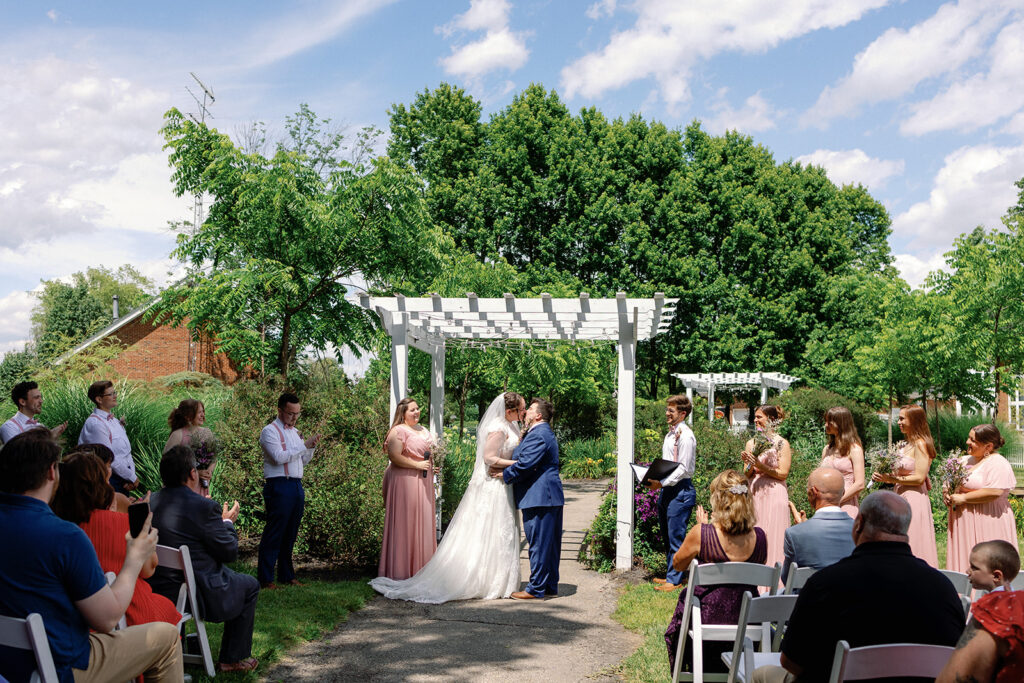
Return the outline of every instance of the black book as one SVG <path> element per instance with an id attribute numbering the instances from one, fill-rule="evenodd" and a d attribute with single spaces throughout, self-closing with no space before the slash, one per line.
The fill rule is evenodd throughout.
<path id="1" fill-rule="evenodd" d="M 640 484 L 645 485 L 647 481 L 652 480 L 660 481 L 673 472 L 679 465 L 679 463 L 661 458 L 657 458 L 646 467 L 641 465 L 631 464 L 631 466 L 637 479 Z"/>

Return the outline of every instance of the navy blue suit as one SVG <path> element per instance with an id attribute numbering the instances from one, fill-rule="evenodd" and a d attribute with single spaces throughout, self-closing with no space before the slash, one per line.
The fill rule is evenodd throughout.
<path id="1" fill-rule="evenodd" d="M 516 462 L 503 470 L 503 481 L 513 484 L 513 494 L 516 505 L 522 512 L 524 530 L 529 546 L 531 577 L 525 591 L 537 597 L 557 595 L 562 528 L 563 492 L 559 473 L 559 449 L 550 425 L 541 421 L 530 429 L 512 455 Z"/>

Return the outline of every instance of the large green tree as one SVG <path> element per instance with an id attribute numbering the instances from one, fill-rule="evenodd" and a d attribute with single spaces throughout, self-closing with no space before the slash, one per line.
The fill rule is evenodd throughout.
<path id="1" fill-rule="evenodd" d="M 174 255 L 190 268 L 186 280 L 164 292 L 156 316 L 213 336 L 221 348 L 238 361 L 258 368 L 264 362 L 284 374 L 303 347 L 364 349 L 371 344 L 372 320 L 369 313 L 346 300 L 346 282 L 362 277 L 372 291 L 420 293 L 435 274 L 443 241 L 424 208 L 420 179 L 406 166 L 381 156 L 364 165 L 343 160 L 344 137 L 304 106 L 287 123 L 288 136 L 270 157 L 239 149 L 227 135 L 188 119 L 175 109 L 167 111 L 163 130 L 177 194 L 205 193 L 211 196 L 208 218 L 192 232 L 180 235 Z"/>

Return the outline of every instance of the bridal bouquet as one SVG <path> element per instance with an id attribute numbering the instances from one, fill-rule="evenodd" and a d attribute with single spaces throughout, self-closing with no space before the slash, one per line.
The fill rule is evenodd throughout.
<path id="1" fill-rule="evenodd" d="M 969 472 L 967 468 L 960 459 L 965 454 L 959 449 L 953 449 L 948 456 L 939 469 L 939 473 L 943 483 L 943 488 L 950 494 L 956 493 L 965 482 L 969 476 Z"/>
<path id="2" fill-rule="evenodd" d="M 427 458 L 433 461 L 434 467 L 440 469 L 443 465 L 445 459 L 447 455 L 447 442 L 445 437 L 441 434 L 432 444 L 427 454 Z"/>
<path id="3" fill-rule="evenodd" d="M 875 448 L 870 454 L 868 458 L 873 471 L 880 474 L 890 476 L 895 475 L 899 467 L 899 462 L 902 456 L 902 451 L 906 444 L 903 440 L 886 447 Z M 888 488 L 892 485 L 872 481 L 867 485 L 870 487 L 877 484 L 882 488 Z"/>
<path id="4" fill-rule="evenodd" d="M 217 437 L 197 433 L 192 435 L 190 446 L 193 452 L 194 457 L 197 470 L 202 471 L 208 470 L 213 466 L 221 447 Z M 202 488 L 209 488 L 210 480 L 205 478 L 200 478 L 200 484 Z"/>
<path id="5" fill-rule="evenodd" d="M 769 421 L 767 429 L 763 431 L 760 427 L 754 432 L 753 441 L 752 455 L 756 458 L 766 451 L 774 447 L 775 443 L 767 434 L 770 433 L 774 434 L 779 422 L 777 421 Z"/>

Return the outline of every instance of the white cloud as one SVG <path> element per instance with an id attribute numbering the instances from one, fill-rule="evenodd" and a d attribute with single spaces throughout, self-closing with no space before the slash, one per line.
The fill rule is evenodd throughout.
<path id="1" fill-rule="evenodd" d="M 0 354 L 10 351 L 20 351 L 28 340 L 31 326 L 30 317 L 31 311 L 36 302 L 35 293 L 27 291 L 17 290 L 0 299 Z"/>
<path id="2" fill-rule="evenodd" d="M 725 3 L 714 0 L 700 0 L 683 3 L 672 0 L 637 0 L 632 6 L 639 17 L 631 28 L 613 33 L 606 46 L 598 51 L 587 54 L 563 68 L 561 74 L 562 89 L 569 98 L 579 95 L 591 98 L 641 79 L 653 78 L 658 84 L 662 99 L 670 104 L 679 104 L 689 99 L 689 76 L 696 63 L 722 52 L 762 52 L 780 43 L 823 28 L 835 28 L 859 19 L 864 13 L 887 4 L 890 0 L 779 0 L 771 4 L 753 0 Z"/>
<path id="3" fill-rule="evenodd" d="M 345 0 L 341 2 L 325 3 L 312 7 L 302 4 L 292 15 L 279 17 L 257 29 L 241 45 L 248 67 L 264 66 L 287 58 L 332 39 L 350 28 L 361 19 L 395 2 L 395 0 Z"/>
<path id="4" fill-rule="evenodd" d="M 798 163 L 823 167 L 831 180 L 838 185 L 854 184 L 858 183 L 876 190 L 883 187 L 889 178 L 903 174 L 905 165 L 904 160 L 887 160 L 869 157 L 863 150 L 858 148 L 850 150 L 838 150 L 820 149 L 808 154 L 800 156 L 795 159 Z"/>
<path id="5" fill-rule="evenodd" d="M 599 0 L 587 8 L 585 13 L 588 18 L 592 20 L 598 20 L 604 16 L 611 16 L 615 11 L 617 3 L 616 0 Z"/>
<path id="6" fill-rule="evenodd" d="M 855 57 L 851 73 L 833 86 L 825 87 L 815 104 L 801 118 L 801 124 L 822 127 L 831 119 L 841 116 L 852 116 L 864 105 L 898 98 L 912 91 L 919 83 L 956 70 L 969 60 L 983 54 L 989 38 L 1006 16 L 1015 0 L 964 0 L 956 4 L 949 3 L 941 6 L 934 15 L 908 29 L 890 28 Z"/>
<path id="7" fill-rule="evenodd" d="M 447 37 L 458 31 L 485 32 L 483 37 L 471 42 L 453 47 L 450 55 L 441 59 L 440 64 L 447 73 L 476 81 L 491 71 L 502 69 L 512 72 L 522 67 L 528 59 L 529 51 L 525 44 L 525 34 L 512 31 L 509 26 L 510 6 L 506 0 L 471 0 L 470 8 L 465 13 L 458 15 L 447 25 L 438 29 Z"/>
<path id="8" fill-rule="evenodd" d="M 905 241 L 909 250 L 934 249 L 936 245 L 949 245 L 956 236 L 979 225 L 992 229 L 1000 226 L 1000 218 L 1016 201 L 1018 191 L 1014 184 L 1020 177 L 1024 162 L 1024 147 L 997 147 L 990 144 L 960 148 L 946 156 L 944 166 L 937 174 L 928 199 L 913 205 L 906 211 L 896 216 L 893 221 L 893 233 L 895 238 Z"/>
<path id="9" fill-rule="evenodd" d="M 1024 68 L 1024 20 L 1008 25 L 1001 30 L 990 51 L 991 65 L 988 73 L 978 73 L 955 83 L 932 99 L 913 105 L 911 116 L 901 124 L 900 129 L 903 134 L 918 135 L 948 129 L 956 129 L 969 131 L 992 124 L 1017 112 L 1024 106 L 1024 93 L 1020 81 Z"/>
<path id="10" fill-rule="evenodd" d="M 714 134 L 720 134 L 728 130 L 734 130 L 748 134 L 769 130 L 775 128 L 777 113 L 773 106 L 758 93 L 747 98 L 739 109 L 734 109 L 725 99 L 725 91 L 710 107 L 716 114 L 705 122 L 705 129 Z"/>
<path id="11" fill-rule="evenodd" d="M 50 22 L 56 22 L 58 17 L 58 13 L 55 9 L 51 9 L 46 12 L 46 16 L 52 21 Z"/>
<path id="12" fill-rule="evenodd" d="M 941 250 L 923 258 L 910 254 L 894 254 L 894 264 L 901 276 L 911 287 L 920 288 L 924 283 L 926 278 L 931 272 L 945 268 L 945 260 Z"/>

